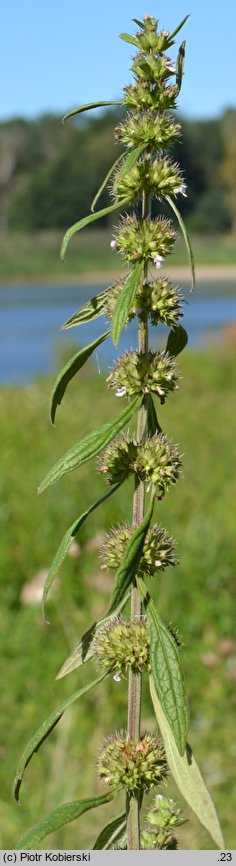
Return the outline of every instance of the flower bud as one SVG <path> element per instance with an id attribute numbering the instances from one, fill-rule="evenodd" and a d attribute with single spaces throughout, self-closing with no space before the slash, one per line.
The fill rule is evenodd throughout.
<path id="1" fill-rule="evenodd" d="M 164 750 L 162 743 L 158 737 L 145 734 L 136 745 L 131 739 L 127 739 L 125 732 L 121 732 L 112 737 L 108 738 L 105 742 L 104 747 L 98 758 L 98 771 L 99 777 L 103 778 L 110 787 L 115 788 L 124 788 L 127 792 L 131 793 L 139 791 L 147 791 L 167 776 L 167 765 Z"/>
<path id="2" fill-rule="evenodd" d="M 148 629 L 146 620 L 144 618 L 139 622 L 130 622 L 125 620 L 119 619 L 108 624 L 103 628 L 98 631 L 93 646 L 95 654 L 103 670 L 112 670 L 117 672 L 120 676 L 126 674 L 130 667 L 134 672 L 140 672 L 148 665 L 149 659 L 149 649 L 150 643 Z"/>
<path id="3" fill-rule="evenodd" d="M 153 577 L 158 571 L 163 571 L 169 566 L 176 564 L 176 559 L 174 553 L 174 542 L 165 529 L 155 524 L 149 528 L 145 539 L 141 557 L 137 570 L 137 577 Z M 101 548 L 100 553 L 103 568 L 110 570 L 118 570 L 126 548 L 136 527 L 125 523 L 113 529 L 106 535 L 104 543 Z"/>
<path id="4" fill-rule="evenodd" d="M 127 262 L 138 263 L 139 261 L 155 263 L 157 257 L 164 257 L 171 253 L 175 240 L 176 235 L 171 222 L 163 217 L 151 220 L 146 219 L 141 222 L 134 216 L 126 216 L 122 220 L 117 230 L 116 239 L 116 249 L 123 254 Z"/>
<path id="5" fill-rule="evenodd" d="M 157 394 L 163 404 L 168 393 L 177 389 L 177 377 L 175 359 L 170 356 L 168 352 L 153 352 L 149 351 L 148 353 L 126 352 L 118 361 L 113 371 L 107 379 L 109 388 L 115 388 L 117 396 L 133 396 L 140 393 L 146 394 L 151 393 Z"/>
<path id="6" fill-rule="evenodd" d="M 122 177 L 119 171 L 117 172 L 114 180 L 112 189 L 116 202 L 121 201 L 128 196 L 132 202 L 141 197 L 143 192 L 149 195 L 154 194 L 158 199 L 167 194 L 176 196 L 178 193 L 183 192 L 183 180 L 181 171 L 178 165 L 163 157 L 159 157 L 152 161 L 144 159 L 138 162 Z"/>
<path id="7" fill-rule="evenodd" d="M 173 800 L 158 794 L 155 799 L 155 804 L 152 809 L 148 812 L 147 817 L 148 826 L 141 835 L 141 845 L 142 849 L 168 849 L 177 850 L 177 841 L 175 835 L 174 830 L 183 824 L 182 813 Z"/>

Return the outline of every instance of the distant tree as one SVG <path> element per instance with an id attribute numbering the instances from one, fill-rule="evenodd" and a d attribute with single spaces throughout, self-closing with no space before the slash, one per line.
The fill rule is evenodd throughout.
<path id="1" fill-rule="evenodd" d="M 236 109 L 228 109 L 225 113 L 222 120 L 222 134 L 224 147 L 223 158 L 220 165 L 219 172 L 219 176 L 224 186 L 231 217 L 231 226 L 233 231 L 236 232 Z"/>

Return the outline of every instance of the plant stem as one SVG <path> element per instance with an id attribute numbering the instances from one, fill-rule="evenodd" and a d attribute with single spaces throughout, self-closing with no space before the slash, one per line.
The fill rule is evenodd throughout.
<path id="1" fill-rule="evenodd" d="M 128 711 L 127 738 L 132 740 L 134 743 L 138 743 L 140 739 L 141 706 L 142 688 L 142 673 L 133 671 L 131 667 L 129 671 L 128 692 Z M 126 800 L 127 818 L 127 850 L 140 850 L 140 793 L 137 792 L 127 796 Z M 144 515 L 145 493 L 145 489 L 144 482 L 139 481 L 136 477 L 133 505 L 133 522 L 135 526 L 141 523 Z M 131 591 L 131 622 L 136 622 L 140 621 L 142 614 L 142 605 L 135 579 Z M 147 317 L 139 320 L 139 353 L 148 353 L 148 326 Z M 139 411 L 138 415 L 137 430 L 137 441 L 139 442 L 144 438 L 146 429 L 146 409 L 143 405 Z M 148 217 L 149 201 L 147 196 L 143 192 L 142 213 L 142 220 Z M 147 277 L 147 266 L 144 267 L 144 276 Z"/>

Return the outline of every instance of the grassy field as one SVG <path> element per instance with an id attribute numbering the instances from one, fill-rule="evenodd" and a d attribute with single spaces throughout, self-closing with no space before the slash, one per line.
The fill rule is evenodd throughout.
<path id="1" fill-rule="evenodd" d="M 7 388 L 2 390 L 0 400 L 2 427 L 0 588 L 1 592 L 1 757 L 0 848 L 12 848 L 27 829 L 60 803 L 102 790 L 95 777 L 94 762 L 103 736 L 126 725 L 126 681 L 118 684 L 108 680 L 68 711 L 26 771 L 20 811 L 12 801 L 12 783 L 19 754 L 38 725 L 65 697 L 81 686 L 94 671 L 93 663 L 61 681 L 54 682 L 57 672 L 84 629 L 106 609 L 113 579 L 99 568 L 98 545 L 106 530 L 119 521 L 131 519 L 131 483 L 124 484 L 119 493 L 101 507 L 82 528 L 79 538 L 80 550 L 77 559 L 67 556 L 49 606 L 50 626 L 43 622 L 40 604 L 27 604 L 27 586 L 41 569 L 47 569 L 65 530 L 76 517 L 104 491 L 104 483 L 93 464 L 88 464 L 37 498 L 36 488 L 51 464 L 81 436 L 119 411 L 103 380 L 89 367 L 70 387 L 59 412 L 56 430 L 48 425 L 48 404 L 52 382 L 47 378 L 25 389 Z M 191 352 L 179 360 L 182 378 L 180 392 L 161 409 L 161 423 L 184 453 L 184 477 L 156 507 L 156 519 L 176 537 L 180 564 L 163 575 L 151 589 L 159 603 L 160 612 L 166 623 L 178 624 L 183 641 L 182 656 L 190 699 L 190 740 L 220 814 L 227 848 L 235 848 L 235 705 L 236 649 L 234 600 L 236 564 L 235 539 L 235 414 L 232 410 L 235 399 L 235 353 L 222 348 L 215 352 Z M 90 848 L 114 806 L 74 823 L 45 840 L 41 848 Z M 191 819 L 180 831 L 180 847 L 187 849 L 214 848 L 211 840 L 181 801 L 170 780 L 167 789 L 181 802 L 186 817 Z M 146 685 L 144 695 L 143 729 L 156 730 Z"/>
<path id="2" fill-rule="evenodd" d="M 60 262 L 60 248 L 63 232 L 44 232 L 27 235 L 19 233 L 6 236 L 0 238 L 0 281 L 4 282 L 24 279 L 39 281 L 43 279 L 66 281 L 68 279 L 100 275 L 119 271 L 120 259 L 110 247 L 110 242 L 112 235 L 112 221 L 110 230 L 84 231 L 72 239 L 64 262 Z M 236 246 L 234 237 L 207 236 L 197 237 L 191 237 L 195 257 L 196 265 L 219 265 L 223 266 L 236 265 Z M 175 244 L 174 252 L 169 261 L 170 266 L 180 266 L 188 264 L 185 246 L 181 238 Z"/>

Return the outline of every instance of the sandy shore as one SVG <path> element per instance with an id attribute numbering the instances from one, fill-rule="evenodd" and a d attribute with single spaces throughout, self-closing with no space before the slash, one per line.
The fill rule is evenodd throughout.
<path id="1" fill-rule="evenodd" d="M 40 276 L 25 274 L 13 277 L 0 278 L 0 285 L 5 285 L 9 284 L 13 285 L 32 284 L 49 284 L 56 287 L 58 284 L 99 285 L 112 283 L 119 279 L 122 275 L 120 271 L 108 271 L 88 272 L 84 274 L 69 274 L 64 272 L 62 267 L 61 273 L 53 275 L 54 274 Z M 236 264 L 232 265 L 216 265 L 198 265 L 196 268 L 196 282 L 199 280 L 213 280 L 220 281 L 229 279 L 236 280 Z M 164 272 L 171 280 L 179 282 L 184 281 L 191 281 L 191 274 L 190 267 L 185 266 L 173 266 L 164 268 Z"/>

